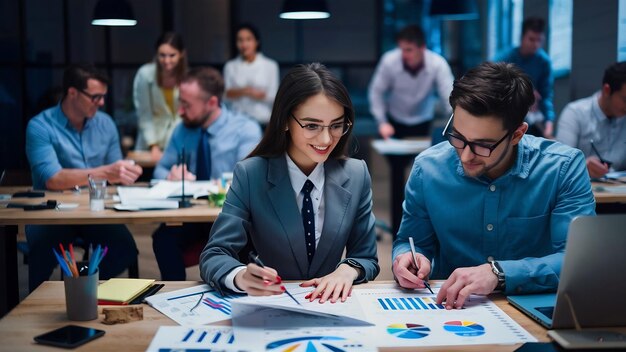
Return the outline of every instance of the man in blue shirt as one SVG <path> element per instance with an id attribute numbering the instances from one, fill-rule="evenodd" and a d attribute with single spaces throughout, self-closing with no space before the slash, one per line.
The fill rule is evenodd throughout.
<path id="1" fill-rule="evenodd" d="M 445 301 L 448 309 L 462 307 L 469 294 L 488 294 L 497 289 L 506 293 L 526 293 L 555 290 L 558 284 L 569 223 L 574 216 L 595 214 L 595 204 L 583 154 L 578 150 L 559 143 L 525 134 L 528 126 L 523 119 L 535 99 L 529 78 L 511 63 L 482 63 L 455 82 L 450 99 L 454 112 L 444 132 L 448 140 L 428 149 L 417 157 L 406 187 L 403 218 L 393 249 L 393 272 L 399 284 L 407 288 L 424 288 L 424 278 L 446 279 L 437 296 L 438 303 Z M 414 265 L 408 241 L 413 236 L 417 249 L 417 269 Z"/>
<path id="2" fill-rule="evenodd" d="M 118 131 L 110 116 L 98 110 L 104 103 L 104 98 L 107 92 L 108 78 L 90 65 L 74 65 L 64 71 L 63 84 L 64 95 L 59 105 L 41 112 L 30 120 L 26 132 L 26 152 L 30 164 L 34 189 L 63 190 L 88 185 L 88 175 L 98 178 L 105 178 L 111 183 L 131 184 L 142 174 L 142 168 L 129 161 L 122 160 Z M 29 248 L 29 287 L 31 291 L 44 281 L 48 279 L 57 263 L 51 249 L 57 248 L 59 243 L 65 243 L 65 248 L 78 237 L 89 243 L 107 245 L 111 254 L 103 260 L 100 266 L 100 278 L 104 279 L 118 275 L 136 260 L 137 250 L 132 236 L 124 225 L 32 225 L 26 227 L 26 235 Z"/>
<path id="3" fill-rule="evenodd" d="M 509 50 L 499 55 L 496 61 L 502 61 L 512 63 L 516 65 L 524 71 L 530 78 L 534 87 L 534 92 L 536 100 L 526 117 L 526 121 L 529 125 L 528 133 L 538 136 L 543 136 L 547 138 L 552 138 L 554 131 L 554 122 L 555 116 L 553 104 L 553 89 L 554 81 L 551 60 L 547 53 L 541 48 L 545 40 L 545 20 L 535 17 L 530 17 L 525 19 L 522 25 L 522 36 L 520 46 Z"/>
<path id="4" fill-rule="evenodd" d="M 233 112 L 220 103 L 224 90 L 224 82 L 220 73 L 212 68 L 198 68 L 190 71 L 180 84 L 179 91 L 179 113 L 183 122 L 176 127 L 160 161 L 155 170 L 154 177 L 158 179 L 181 180 L 183 173 L 185 180 L 198 180 L 221 179 L 223 172 L 233 172 L 236 163 L 248 155 L 260 141 L 261 135 L 260 125 L 248 116 Z M 153 235 L 153 247 L 163 280 L 185 280 L 184 252 L 196 247 L 198 257 L 208 238 L 212 223 L 187 223 L 181 227 L 161 225 Z M 179 156 L 184 148 L 187 165 L 180 165 Z"/>

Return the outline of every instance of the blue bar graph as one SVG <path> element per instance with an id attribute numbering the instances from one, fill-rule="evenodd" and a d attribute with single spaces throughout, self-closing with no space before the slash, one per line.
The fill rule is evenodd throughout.
<path id="1" fill-rule="evenodd" d="M 386 311 L 405 310 L 441 310 L 446 308 L 443 305 L 437 304 L 434 298 L 428 297 L 392 297 L 388 298 L 378 298 L 377 301 L 381 308 Z"/>

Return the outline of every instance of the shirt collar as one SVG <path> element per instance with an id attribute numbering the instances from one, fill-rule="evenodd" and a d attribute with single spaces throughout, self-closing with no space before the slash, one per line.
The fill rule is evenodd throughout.
<path id="1" fill-rule="evenodd" d="M 604 120 L 608 120 L 608 118 L 605 114 L 601 109 L 599 105 L 599 101 L 601 94 L 600 90 L 594 94 L 592 98 L 592 102 L 591 111 L 593 118 L 599 121 Z"/>
<path id="2" fill-rule="evenodd" d="M 60 101 L 56 106 L 56 112 L 54 115 L 55 119 L 59 125 L 64 126 L 62 127 L 73 129 L 71 130 L 77 131 L 74 127 L 70 122 L 68 117 L 67 116 L 63 111 L 61 107 L 61 102 L 63 101 Z M 93 115 L 95 116 L 91 118 L 85 118 L 85 120 L 84 125 L 82 130 L 84 130 L 89 127 L 92 122 L 91 120 L 92 120 L 97 116 Z M 96 114 L 98 113 L 96 110 Z"/>
<path id="3" fill-rule="evenodd" d="M 293 189 L 298 193 L 301 191 L 303 186 L 307 179 L 311 181 L 314 185 L 316 190 L 322 190 L 324 183 L 325 179 L 324 168 L 324 163 L 318 163 L 309 176 L 305 175 L 293 161 L 287 153 L 285 153 L 288 169 L 289 175 L 292 185 Z"/>
<path id="4" fill-rule="evenodd" d="M 221 111 L 220 115 L 218 117 L 206 130 L 208 134 L 212 136 L 219 135 L 221 130 L 228 124 L 229 116 L 230 115 L 225 105 L 221 104 L 223 105 L 220 105 Z"/>

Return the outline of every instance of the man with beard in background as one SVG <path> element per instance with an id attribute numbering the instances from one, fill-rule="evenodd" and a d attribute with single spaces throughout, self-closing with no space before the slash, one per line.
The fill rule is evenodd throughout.
<path id="1" fill-rule="evenodd" d="M 183 178 L 189 181 L 219 179 L 224 172 L 232 172 L 236 163 L 248 155 L 260 141 L 261 133 L 259 125 L 247 116 L 228 110 L 221 102 L 224 90 L 224 82 L 220 73 L 212 68 L 197 68 L 191 70 L 181 82 L 179 90 L 179 111 L 182 121 L 175 129 L 161 159 L 154 172 L 154 178 L 177 181 Z M 186 280 L 185 267 L 183 256 L 187 249 L 198 247 L 198 256 L 209 235 L 211 223 L 187 223 L 182 226 L 167 226 L 163 224 L 153 233 L 153 248 L 160 269 L 162 280 Z M 181 154 L 184 149 L 185 164 L 181 164 Z"/>

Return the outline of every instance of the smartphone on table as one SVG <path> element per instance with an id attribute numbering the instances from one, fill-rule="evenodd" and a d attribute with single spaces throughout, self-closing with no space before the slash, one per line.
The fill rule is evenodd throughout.
<path id="1" fill-rule="evenodd" d="M 74 348 L 104 335 L 105 331 L 92 328 L 73 325 L 68 325 L 37 336 L 33 338 L 37 343 L 60 347 L 69 348 Z"/>

